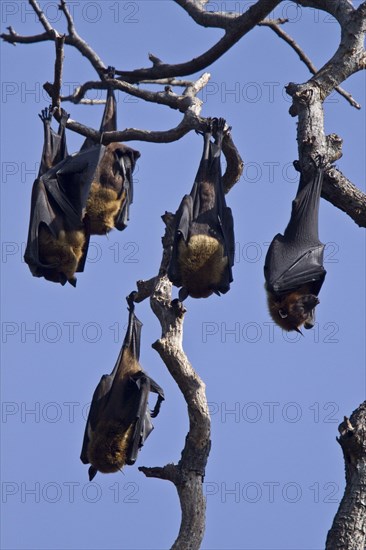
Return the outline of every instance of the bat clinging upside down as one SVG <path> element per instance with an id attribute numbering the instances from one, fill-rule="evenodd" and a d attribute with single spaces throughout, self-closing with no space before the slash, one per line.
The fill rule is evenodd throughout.
<path id="1" fill-rule="evenodd" d="M 164 393 L 161 387 L 142 370 L 139 361 L 141 328 L 142 324 L 134 314 L 134 305 L 131 294 L 128 299 L 129 307 L 129 322 L 125 338 L 115 366 L 110 375 L 103 375 L 94 393 L 86 426 L 80 460 L 85 464 L 90 463 L 89 474 L 90 482 L 98 472 L 111 473 L 122 469 L 124 465 L 134 465 L 138 452 L 153 429 L 151 419 L 158 415 L 161 403 L 164 399 Z M 148 405 L 148 399 L 150 391 L 159 394 L 154 410 L 150 412 Z"/>
<path id="2" fill-rule="evenodd" d="M 319 303 L 318 295 L 325 278 L 326 272 L 323 266 L 324 245 L 319 241 L 318 230 L 318 213 L 324 170 L 323 163 L 319 158 L 316 163 L 315 170 L 310 176 L 301 175 L 296 197 L 292 204 L 292 209 L 290 221 L 283 235 L 277 234 L 274 238 L 267 252 L 264 269 L 269 311 L 272 318 L 283 329 L 289 331 L 293 330 L 300 332 L 299 328 L 302 324 L 307 329 L 313 328 L 315 320 L 315 307 Z"/>
<path id="3" fill-rule="evenodd" d="M 98 169 L 91 187 L 89 198 L 87 204 L 87 212 L 90 224 L 90 233 L 104 235 L 114 228 L 122 231 L 127 225 L 129 217 L 129 208 L 133 200 L 133 181 L 132 177 L 136 162 L 140 156 L 139 152 L 121 143 L 111 143 L 106 146 L 104 154 L 99 164 Z M 117 130 L 117 122 L 116 117 L 117 109 L 115 96 L 112 88 L 108 88 L 106 104 L 100 129 L 100 133 L 108 132 Z M 93 141 L 87 137 L 81 150 L 86 150 L 94 145 Z M 114 69 L 109 66 L 108 71 L 109 78 L 114 78 Z"/>
<path id="4" fill-rule="evenodd" d="M 84 152 L 67 155 L 65 128 L 68 116 L 62 109 L 58 135 L 51 129 L 52 113 L 51 109 L 45 109 L 40 116 L 44 126 L 44 145 L 39 173 L 33 185 L 31 203 L 31 208 L 28 238 L 24 258 L 34 276 L 39 277 L 64 285 L 67 281 L 75 287 L 76 283 L 75 272 L 83 272 L 87 251 L 89 237 L 84 218 L 86 203 L 92 181 L 104 147 L 97 145 Z"/>
<path id="5" fill-rule="evenodd" d="M 182 302 L 188 295 L 194 298 L 205 298 L 214 293 L 218 294 L 227 292 L 233 279 L 232 272 L 235 244 L 232 213 L 230 208 L 226 206 L 221 174 L 220 156 L 224 134 L 225 119 L 209 119 L 207 130 L 204 134 L 204 148 L 199 168 L 190 195 L 185 195 L 175 215 L 175 230 L 171 261 L 168 270 L 168 276 L 175 286 L 182 287 L 179 292 L 179 298 Z M 215 142 L 210 141 L 213 135 Z"/>

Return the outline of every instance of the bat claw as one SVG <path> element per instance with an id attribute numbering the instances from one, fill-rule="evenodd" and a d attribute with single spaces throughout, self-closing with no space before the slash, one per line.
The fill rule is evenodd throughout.
<path id="1" fill-rule="evenodd" d="M 40 114 L 38 114 L 39 118 L 45 123 L 50 123 L 52 120 L 53 112 L 51 106 L 49 106 L 42 110 Z"/>
<path id="2" fill-rule="evenodd" d="M 128 310 L 131 312 L 133 312 L 135 307 L 134 301 L 137 296 L 137 291 L 132 291 L 126 298 L 126 299 L 128 306 Z"/>
<path id="3" fill-rule="evenodd" d="M 115 77 L 115 67 L 113 66 L 108 66 L 106 70 L 106 74 L 109 79 L 114 79 Z"/>

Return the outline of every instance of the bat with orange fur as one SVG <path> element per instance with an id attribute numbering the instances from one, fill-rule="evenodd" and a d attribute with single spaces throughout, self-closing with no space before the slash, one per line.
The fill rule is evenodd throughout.
<path id="1" fill-rule="evenodd" d="M 122 231 L 128 225 L 130 205 L 133 201 L 133 174 L 137 160 L 140 156 L 140 152 L 120 143 L 111 143 L 106 146 L 93 181 L 87 203 L 87 213 L 89 220 L 91 234 L 104 235 L 114 228 Z M 117 105 L 113 88 L 108 87 L 106 103 L 100 129 L 101 134 L 117 130 Z M 96 144 L 88 137 L 82 147 L 81 151 L 87 150 Z M 114 78 L 114 67 L 108 67 L 107 72 L 108 78 Z"/>
<path id="2" fill-rule="evenodd" d="M 269 312 L 275 323 L 285 330 L 299 332 L 302 325 L 307 329 L 313 328 L 315 320 L 315 308 L 319 303 L 318 295 L 324 281 L 326 272 L 323 266 L 324 245 L 320 242 L 318 232 L 318 218 L 320 198 L 324 171 L 324 162 L 318 157 L 313 172 L 310 176 L 301 175 L 296 197 L 292 204 L 292 209 L 290 221 L 283 235 L 277 234 L 272 241 L 266 256 L 264 270 Z"/>
<path id="3" fill-rule="evenodd" d="M 30 220 L 27 243 L 24 258 L 34 276 L 46 279 L 63 285 L 68 282 L 75 287 L 76 283 L 75 272 L 83 272 L 89 241 L 89 232 L 86 225 L 85 211 L 91 185 L 104 148 L 100 145 L 95 145 L 88 150 L 71 155 L 67 153 L 65 130 L 68 114 L 62 109 L 58 133 L 51 128 L 53 113 L 51 109 L 44 109 L 40 115 L 44 128 L 44 144 L 39 172 L 32 189 Z"/>
<path id="4" fill-rule="evenodd" d="M 203 153 L 197 174 L 190 195 L 185 195 L 175 215 L 174 239 L 171 259 L 168 270 L 168 276 L 175 286 L 180 287 L 179 298 L 182 302 L 188 295 L 194 298 L 205 298 L 214 293 L 219 295 L 228 291 L 233 280 L 232 273 L 235 244 L 232 213 L 230 208 L 226 206 L 222 180 L 220 159 L 225 128 L 225 119 L 209 119 L 204 136 L 204 146 Z M 213 136 L 215 141 L 210 140 Z"/>
<path id="5" fill-rule="evenodd" d="M 164 399 L 164 393 L 161 387 L 143 371 L 139 363 L 141 329 L 143 324 L 137 319 L 134 312 L 133 293 L 127 299 L 129 306 L 129 322 L 123 345 L 114 368 L 110 375 L 103 375 L 94 393 L 87 421 L 80 460 L 85 464 L 91 464 L 89 471 L 89 480 L 93 479 L 97 472 L 110 473 L 119 471 L 126 465 L 133 465 L 137 458 L 138 452 L 153 429 L 151 419 L 158 415 L 161 403 Z M 158 396 L 154 410 L 150 412 L 148 405 L 149 392 L 156 392 Z"/>

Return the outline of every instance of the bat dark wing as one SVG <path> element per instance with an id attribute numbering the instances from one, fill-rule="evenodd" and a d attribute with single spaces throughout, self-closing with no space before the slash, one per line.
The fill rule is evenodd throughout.
<path id="1" fill-rule="evenodd" d="M 117 105 L 115 96 L 113 88 L 108 88 L 105 108 L 104 111 L 100 128 L 100 133 L 117 130 Z M 86 138 L 81 148 L 81 152 L 94 146 L 95 146 L 95 141 L 90 138 Z"/>
<path id="2" fill-rule="evenodd" d="M 171 261 L 168 270 L 168 275 L 173 284 L 179 287 L 182 286 L 181 272 L 179 261 L 179 243 L 183 238 L 186 243 L 192 234 L 206 234 L 216 238 L 223 245 L 224 253 L 228 260 L 227 268 L 223 270 L 222 278 L 219 285 L 214 290 L 220 293 L 226 293 L 229 289 L 233 278 L 231 269 L 234 263 L 235 243 L 233 218 L 231 209 L 226 204 L 222 181 L 220 155 L 221 157 L 221 146 L 225 124 L 224 118 L 214 122 L 218 124 L 218 131 L 216 135 L 220 137 L 215 143 L 211 141 L 211 131 L 207 131 L 204 135 L 204 145 L 202 157 L 190 195 L 185 195 L 175 215 L 175 227 Z"/>
<path id="3" fill-rule="evenodd" d="M 226 253 L 228 260 L 228 265 L 226 270 L 224 271 L 222 280 L 220 285 L 218 291 L 224 294 L 230 289 L 230 283 L 233 282 L 232 267 L 234 265 L 235 253 L 235 248 L 234 225 L 232 213 L 231 208 L 224 206 L 222 209 L 222 220 L 220 219 L 221 232 L 223 237 L 225 255 Z"/>
<path id="4" fill-rule="evenodd" d="M 107 399 L 113 382 L 113 375 L 103 375 L 99 383 L 94 392 L 85 428 L 81 454 L 81 461 L 85 464 L 89 464 L 88 455 L 88 449 L 90 438 L 90 431 L 94 431 L 105 408 Z"/>
<path id="5" fill-rule="evenodd" d="M 138 452 L 151 432 L 154 428 L 151 421 L 151 417 L 156 417 L 159 411 L 161 401 L 164 400 L 164 393 L 161 387 L 142 371 L 131 378 L 131 382 L 136 384 L 137 390 L 136 400 L 137 406 L 134 431 L 131 440 L 127 454 L 126 464 L 133 465 L 137 458 Z M 158 401 L 152 414 L 148 407 L 148 399 L 150 391 L 158 392 Z"/>
<path id="6" fill-rule="evenodd" d="M 308 245 L 304 246 L 299 245 L 295 246 L 290 246 L 279 233 L 272 242 L 266 257 L 265 270 L 265 274 L 268 290 L 276 294 L 284 294 L 297 289 L 306 284 L 312 283 L 313 293 L 317 296 L 324 281 L 326 271 L 323 266 L 323 261 L 324 245 L 320 244 L 312 247 Z"/>
<path id="7" fill-rule="evenodd" d="M 115 217 L 115 228 L 121 231 L 126 228 L 129 220 L 129 214 L 130 206 L 133 202 L 133 172 L 135 167 L 136 161 L 140 156 L 139 152 L 121 144 L 121 152 L 124 152 L 119 159 L 119 167 L 123 180 L 122 188 L 120 193 L 125 197 L 120 210 Z"/>
<path id="8" fill-rule="evenodd" d="M 104 149 L 100 144 L 83 152 L 80 152 L 68 157 L 49 170 L 34 182 L 32 191 L 30 220 L 27 244 L 24 258 L 34 276 L 38 277 L 45 276 L 57 267 L 58 265 L 42 263 L 40 259 L 39 242 L 39 229 L 42 224 L 48 228 L 53 236 L 57 238 L 61 230 L 77 230 L 83 227 L 82 221 L 91 184 L 99 161 Z M 85 261 L 86 250 L 84 250 L 84 258 L 79 262 L 78 271 L 80 271 Z M 63 283 L 67 280 L 59 281 Z"/>
<path id="9" fill-rule="evenodd" d="M 164 399 L 164 393 L 161 387 L 140 368 L 138 362 L 140 347 L 140 337 L 142 324 L 134 314 L 133 293 L 127 299 L 129 307 L 129 321 L 126 335 L 114 368 L 111 374 L 102 377 L 94 393 L 87 421 L 80 459 L 85 464 L 89 463 L 88 450 L 92 433 L 100 429 L 99 423 L 104 425 L 109 422 L 115 422 L 126 430 L 131 426 L 133 427 L 126 452 L 126 464 L 131 465 L 136 461 L 139 449 L 143 446 L 144 442 L 153 429 L 151 418 L 158 415 L 161 403 Z M 150 413 L 148 406 L 148 398 L 151 391 L 159 394 L 154 410 Z M 88 472 L 91 480 L 96 473 L 96 468 L 92 465 Z M 138 369 L 132 374 L 133 369 Z"/>
<path id="10" fill-rule="evenodd" d="M 191 224 L 193 220 L 193 200 L 192 195 L 185 195 L 175 215 L 174 224 L 175 222 L 175 228 L 171 260 L 168 269 L 168 276 L 172 283 L 178 287 L 182 286 L 181 274 L 179 264 L 179 243 L 182 238 L 187 242 Z"/>
<path id="11" fill-rule="evenodd" d="M 318 217 L 320 196 L 323 177 L 323 168 L 319 166 L 309 181 L 301 174 L 299 186 L 295 200 L 293 201 L 290 221 L 283 235 L 277 234 L 272 241 L 266 256 L 264 271 L 267 289 L 276 294 L 282 294 L 295 290 L 305 284 L 311 284 L 313 293 L 317 295 L 323 283 L 326 273 L 323 264 L 324 245 L 320 242 L 318 234 Z"/>
<path id="12" fill-rule="evenodd" d="M 65 128 L 69 115 L 61 108 L 61 120 L 59 126 L 58 134 L 52 129 L 51 124 L 53 116 L 53 110 L 50 108 L 44 108 L 39 116 L 43 123 L 44 129 L 44 144 L 38 177 L 40 177 L 57 164 L 63 160 L 68 156 L 66 141 Z"/>

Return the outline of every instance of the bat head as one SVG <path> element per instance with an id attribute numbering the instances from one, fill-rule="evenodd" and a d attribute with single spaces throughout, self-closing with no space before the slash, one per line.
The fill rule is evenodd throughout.
<path id="1" fill-rule="evenodd" d="M 76 286 L 76 279 L 74 275 L 78 268 L 79 263 L 82 257 L 85 243 L 85 234 L 84 229 L 68 231 L 63 229 L 59 229 L 57 237 L 43 224 L 40 224 L 39 231 L 39 259 L 42 265 L 42 274 L 46 280 L 64 285 L 68 281 L 72 286 Z"/>
<path id="2" fill-rule="evenodd" d="M 121 143 L 116 143 L 114 148 L 114 153 L 116 161 L 119 162 L 123 157 L 125 165 L 129 168 L 131 175 L 135 168 L 136 162 L 141 155 L 139 151 L 133 149 Z"/>
<path id="3" fill-rule="evenodd" d="M 283 329 L 287 331 L 295 331 L 300 332 L 299 328 L 303 325 L 305 329 L 309 329 L 314 326 L 315 318 L 315 308 L 319 303 L 318 297 L 313 294 L 308 293 L 308 288 L 305 287 L 280 297 L 272 293 L 267 291 L 268 306 L 270 314 L 275 323 Z"/>
<path id="4" fill-rule="evenodd" d="M 140 156 L 139 152 L 121 143 L 110 143 L 105 149 L 103 156 L 100 162 L 91 187 L 86 207 L 88 218 L 90 222 L 90 233 L 104 235 L 115 227 L 121 230 L 124 226 L 120 227 L 121 223 L 118 220 L 127 203 L 127 209 L 133 200 L 133 174 L 137 160 Z"/>
<path id="5" fill-rule="evenodd" d="M 89 476 L 90 480 L 95 476 L 97 471 L 104 473 L 113 473 L 121 470 L 128 461 L 128 450 L 132 434 L 133 434 L 134 424 L 129 425 L 127 428 L 116 422 L 107 423 L 98 423 L 97 430 L 93 435 L 89 443 L 88 454 L 88 459 L 91 465 L 89 469 Z"/>

